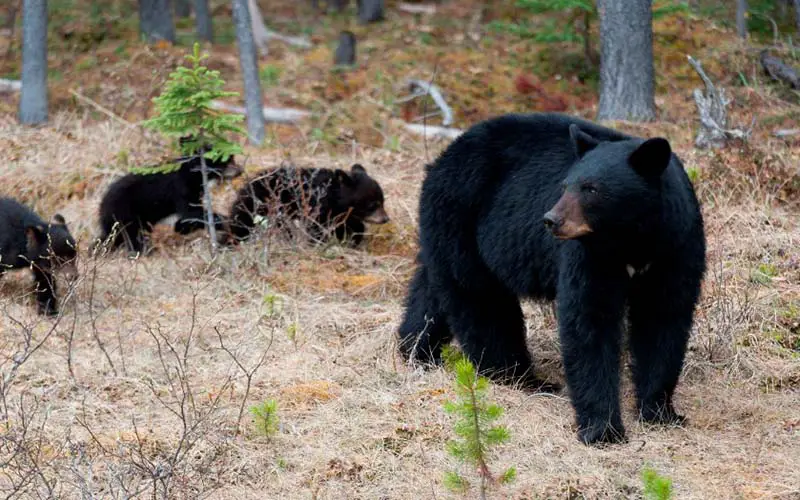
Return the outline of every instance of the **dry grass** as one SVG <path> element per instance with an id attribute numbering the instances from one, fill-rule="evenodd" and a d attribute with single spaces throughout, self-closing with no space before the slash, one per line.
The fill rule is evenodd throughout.
<path id="1" fill-rule="evenodd" d="M 266 91 L 273 104 L 318 103 L 319 120 L 297 127 L 272 127 L 267 147 L 247 149 L 249 171 L 290 160 L 299 165 L 339 166 L 360 162 L 383 186 L 392 223 L 376 229 L 363 249 L 317 248 L 271 239 L 250 242 L 211 259 L 203 236 L 179 237 L 162 228 L 153 236 L 158 251 L 145 259 L 130 260 L 121 253 L 93 261 L 85 251 L 96 230 L 96 208 L 107 185 L 128 166 L 155 161 L 166 149 L 140 131 L 65 102 L 46 127 L 28 130 L 15 124 L 11 97 L 0 110 L 0 184 L 3 192 L 31 204 L 43 217 L 61 211 L 81 245 L 80 280 L 62 288 L 62 317 L 55 321 L 37 318 L 25 272 L 7 274 L 0 283 L 0 367 L 5 421 L 0 422 L 0 491 L 63 498 L 124 496 L 186 498 L 450 498 L 441 475 L 455 465 L 443 449 L 452 432 L 441 402 L 452 396 L 450 376 L 442 370 L 425 371 L 408 367 L 395 353 L 395 333 L 416 247 L 416 209 L 424 164 L 445 145 L 407 136 L 390 120 L 393 85 L 373 79 L 376 70 L 399 82 L 405 71 L 376 59 L 384 42 L 367 41 L 369 68 L 355 73 L 340 97 L 326 99 L 328 47 L 302 55 L 276 46 L 274 57 L 286 67 L 280 83 L 295 90 Z M 683 79 L 658 97 L 663 121 L 647 125 L 617 124 L 635 133 L 668 136 L 688 167 L 698 168 L 709 246 L 709 271 L 676 404 L 690 422 L 683 428 L 646 427 L 634 421 L 631 385 L 623 386 L 629 443 L 600 450 L 581 445 L 575 437 L 572 409 L 566 396 L 529 395 L 511 388 L 492 386 L 490 395 L 508 410 L 503 420 L 513 436 L 492 458 L 498 467 L 517 466 L 518 480 L 493 492 L 493 498 L 636 498 L 642 496 L 641 468 L 649 464 L 673 480 L 676 498 L 800 499 L 800 232 L 798 206 L 800 151 L 795 143 L 769 138 L 769 126 L 758 126 L 752 145 L 709 154 L 692 149 L 693 108 Z M 471 65 L 484 72 L 489 63 L 465 43 L 438 64 L 443 88 L 464 90 L 455 100 L 460 126 L 498 111 L 529 109 L 538 105 L 513 94 L 507 58 L 493 61 L 503 83 L 491 99 L 480 87 L 480 72 L 471 91 L 450 72 Z M 545 371 L 563 381 L 556 328 L 549 308 L 526 303 L 531 350 Z M 786 126 L 785 111 L 797 112 L 797 106 L 780 104 L 769 88 L 739 88 L 734 119 L 746 122 L 753 111 Z M 281 431 L 269 438 L 257 434 L 246 408 L 268 399 L 277 400 Z M 118 91 L 144 103 L 151 85 L 133 86 L 123 60 L 109 70 L 124 75 Z M 113 86 L 101 85 L 92 96 L 133 123 L 145 109 L 114 109 Z M 378 31 L 396 51 L 411 20 L 396 17 Z M 452 41 L 444 27 L 435 25 L 433 47 L 416 49 L 420 58 Z M 226 212 L 234 189 L 224 185 L 215 190 L 217 209 Z M 577 89 L 573 112 L 592 116 L 592 101 Z M 448 3 L 448 17 L 469 19 L 469 2 Z M 140 61 L 156 61 L 148 49 L 132 46 Z M 428 76 L 434 66 L 428 58 L 415 71 Z M 27 341 L 38 348 L 21 363 Z M 174 56 L 150 75 L 165 74 Z M 234 50 L 224 47 L 214 53 L 229 59 Z"/>

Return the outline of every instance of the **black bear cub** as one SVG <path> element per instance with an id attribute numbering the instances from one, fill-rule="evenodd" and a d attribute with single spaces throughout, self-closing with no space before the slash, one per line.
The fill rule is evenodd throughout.
<path id="1" fill-rule="evenodd" d="M 586 443 L 623 441 L 624 435 L 619 398 L 622 327 L 626 323 L 639 415 L 644 421 L 666 423 L 683 421 L 673 407 L 673 394 L 680 375 L 705 269 L 705 239 L 701 212 L 691 183 L 667 139 L 641 139 L 583 120 L 558 114 L 504 115 L 475 125 L 453 142 L 428 169 L 421 189 L 418 267 L 409 287 L 405 316 L 399 330 L 402 352 L 424 362 L 439 362 L 442 347 L 455 336 L 468 357 L 485 372 L 505 381 L 520 381 L 536 388 L 545 384 L 534 375 L 519 297 L 556 301 L 563 362 L 571 401 L 576 413 L 580 439 Z"/>
<path id="2" fill-rule="evenodd" d="M 200 148 L 195 155 L 176 159 L 174 163 L 180 163 L 180 169 L 167 173 L 130 173 L 112 183 L 101 201 L 99 212 L 101 234 L 99 242 L 105 241 L 113 234 L 115 235 L 109 246 L 111 250 L 125 243 L 131 252 L 140 252 L 144 251 L 147 234 L 151 232 L 154 225 L 171 217 L 178 216 L 173 228 L 177 233 L 186 234 L 205 227 L 205 218 L 201 200 L 203 192 L 200 156 L 211 149 L 207 145 Z M 219 181 L 234 178 L 242 173 L 242 169 L 234 163 L 232 155 L 226 162 L 206 160 L 209 181 Z M 220 231 L 224 229 L 224 218 L 214 213 L 215 224 Z M 191 141 L 189 137 L 183 137 L 180 142 Z"/>
<path id="3" fill-rule="evenodd" d="M 306 224 L 310 237 L 318 241 L 326 240 L 332 230 L 339 240 L 348 240 L 356 246 L 362 241 L 366 223 L 381 224 L 388 222 L 389 218 L 384 209 L 384 199 L 381 187 L 360 164 L 354 164 L 349 173 L 339 169 L 313 169 L 285 167 L 261 172 L 240 189 L 232 205 L 229 223 L 232 242 L 248 239 L 255 225 L 255 216 L 272 217 L 278 227 L 292 220 L 300 220 Z"/>
<path id="4" fill-rule="evenodd" d="M 57 270 L 68 276 L 77 277 L 77 245 L 67 227 L 65 220 L 60 214 L 55 214 L 49 223 L 45 223 L 36 213 L 14 199 L 2 197 L 0 201 L 0 276 L 8 269 L 30 268 L 35 279 L 37 305 L 39 314 L 52 315 L 58 314 L 55 282 L 52 271 Z"/>

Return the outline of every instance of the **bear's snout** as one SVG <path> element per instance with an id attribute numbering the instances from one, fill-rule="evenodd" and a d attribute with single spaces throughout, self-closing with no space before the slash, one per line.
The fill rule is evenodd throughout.
<path id="1" fill-rule="evenodd" d="M 555 214 L 553 210 L 549 210 L 543 217 L 543 221 L 546 228 L 552 231 L 556 230 L 560 226 L 562 222 L 561 218 L 556 214 Z"/>
<path id="2" fill-rule="evenodd" d="M 543 221 L 545 225 L 553 234 L 557 239 L 575 239 L 586 235 L 592 232 L 592 229 L 586 220 L 583 211 L 578 195 L 567 190 L 561 197 L 552 209 L 543 216 Z"/>

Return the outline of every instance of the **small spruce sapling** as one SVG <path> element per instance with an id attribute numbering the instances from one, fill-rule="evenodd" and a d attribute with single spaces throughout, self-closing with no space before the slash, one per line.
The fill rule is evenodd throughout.
<path id="1" fill-rule="evenodd" d="M 251 406 L 249 409 L 252 416 L 254 425 L 258 434 L 268 437 L 268 438 L 278 432 L 279 426 L 279 422 L 277 414 L 277 402 L 273 399 L 263 401 L 261 404 Z"/>
<path id="2" fill-rule="evenodd" d="M 502 415 L 503 410 L 500 406 L 487 402 L 486 397 L 489 382 L 486 378 L 477 375 L 474 365 L 466 358 L 450 353 L 454 362 L 456 401 L 447 401 L 444 406 L 446 412 L 456 416 L 454 431 L 458 438 L 448 442 L 447 449 L 450 455 L 477 468 L 480 481 L 480 498 L 485 499 L 487 486 L 492 483 L 508 483 L 516 477 L 516 468 L 510 467 L 497 478 L 492 474 L 488 466 L 489 448 L 506 442 L 510 436 L 506 427 L 492 424 Z M 457 472 L 452 471 L 445 474 L 445 484 L 450 488 L 457 491 L 464 491 L 469 488 L 469 481 Z"/>
<path id="3" fill-rule="evenodd" d="M 162 94 L 153 99 L 158 115 L 143 124 L 173 138 L 191 136 L 195 140 L 179 142 L 180 151 L 187 156 L 192 155 L 207 143 L 211 148 L 201 156 L 201 172 L 203 183 L 203 207 L 210 239 L 212 253 L 216 252 L 218 242 L 213 217 L 211 197 L 208 182 L 206 159 L 214 161 L 226 161 L 233 155 L 242 154 L 241 145 L 230 141 L 227 137 L 229 133 L 244 134 L 244 130 L 235 124 L 243 120 L 243 115 L 226 113 L 212 108 L 211 104 L 213 100 L 225 97 L 238 96 L 237 92 L 223 91 L 224 83 L 218 71 L 209 69 L 200 62 L 209 57 L 207 53 L 200 55 L 200 44 L 195 42 L 192 54 L 185 56 L 192 66 L 180 66 L 171 73 Z M 147 170 L 152 173 L 160 172 L 165 173 L 177 169 L 181 165 L 166 165 Z"/>
<path id="4" fill-rule="evenodd" d="M 669 478 L 659 475 L 655 470 L 650 467 L 645 467 L 642 471 L 642 479 L 644 486 L 644 498 L 647 500 L 669 500 L 672 496 L 672 482 Z"/>

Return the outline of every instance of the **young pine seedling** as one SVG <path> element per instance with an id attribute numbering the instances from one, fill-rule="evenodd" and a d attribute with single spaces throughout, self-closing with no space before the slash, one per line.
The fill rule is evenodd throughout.
<path id="1" fill-rule="evenodd" d="M 516 469 L 511 467 L 498 476 L 492 475 L 488 464 L 490 448 L 506 442 L 510 437 L 507 427 L 493 424 L 502 415 L 503 410 L 500 406 L 487 402 L 488 379 L 478 376 L 474 366 L 469 360 L 463 357 L 454 357 L 452 366 L 455 373 L 455 389 L 457 397 L 455 401 L 447 401 L 444 406 L 445 411 L 455 416 L 454 431 L 457 438 L 448 442 L 447 451 L 453 457 L 476 468 L 480 482 L 479 491 L 481 499 L 485 499 L 488 486 L 497 483 L 508 483 L 516 477 Z M 469 489 L 469 481 L 458 472 L 452 471 L 445 475 L 445 485 L 456 491 L 465 491 Z"/>

